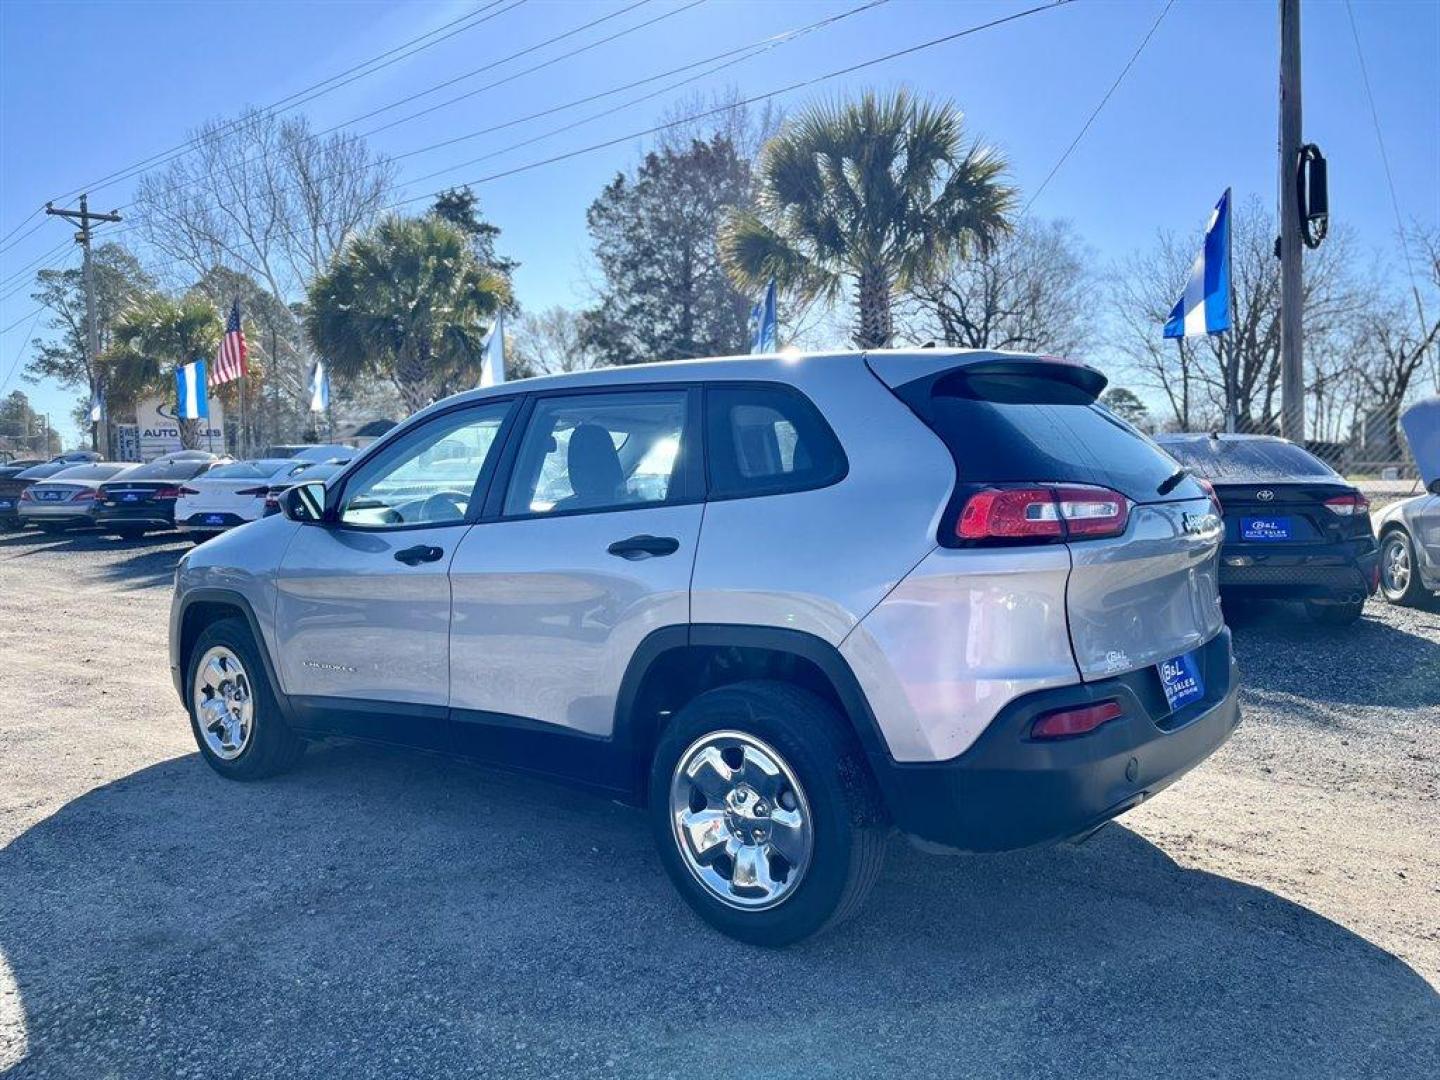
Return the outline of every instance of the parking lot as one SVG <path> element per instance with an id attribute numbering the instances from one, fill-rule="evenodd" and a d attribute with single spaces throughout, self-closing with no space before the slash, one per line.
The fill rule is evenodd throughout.
<path id="1" fill-rule="evenodd" d="M 1234 627 L 1244 683 L 1244 725 L 1214 759 L 1086 844 L 996 857 L 927 856 L 894 839 L 885 875 L 861 914 L 837 932 L 781 953 L 747 949 L 702 927 L 666 881 L 640 813 L 536 781 L 414 754 L 340 744 L 313 749 L 295 773 L 255 785 L 226 784 L 200 762 L 171 684 L 164 645 L 172 568 L 187 546 L 170 535 L 129 543 L 89 533 L 52 537 L 0 535 L 0 1071 L 16 1077 L 575 1075 L 628 1076 L 1434 1076 L 1440 1040 L 1440 607 L 1407 611 L 1372 601 L 1355 627 L 1320 629 L 1281 604 L 1246 610 Z"/>

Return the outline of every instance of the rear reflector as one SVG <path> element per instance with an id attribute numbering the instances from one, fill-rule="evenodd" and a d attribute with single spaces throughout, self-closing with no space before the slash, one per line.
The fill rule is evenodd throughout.
<path id="1" fill-rule="evenodd" d="M 1343 516 L 1352 516 L 1356 514 L 1368 512 L 1370 504 L 1367 498 L 1361 492 L 1356 491 L 1325 499 L 1325 505 L 1332 511 Z"/>
<path id="2" fill-rule="evenodd" d="M 1077 539 L 1117 536 L 1124 532 L 1128 520 L 1129 502 L 1123 495 L 1103 487 L 1086 485 L 984 488 L 970 496 L 957 519 L 955 530 L 958 539 L 972 541 L 1038 538 Z"/>
<path id="3" fill-rule="evenodd" d="M 1121 717 L 1124 713 L 1117 701 L 1107 701 L 1095 705 L 1057 711 L 1045 714 L 1034 721 L 1031 730 L 1031 737 L 1035 739 L 1053 739 L 1071 737 L 1088 733 L 1109 721 Z"/>

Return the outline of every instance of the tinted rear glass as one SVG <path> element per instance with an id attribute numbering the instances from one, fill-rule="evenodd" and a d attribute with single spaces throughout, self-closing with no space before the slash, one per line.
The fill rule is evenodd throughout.
<path id="1" fill-rule="evenodd" d="M 202 460 L 172 461 L 161 460 L 137 467 L 122 478 L 126 481 L 163 480 L 181 480 L 193 478 L 205 471 L 208 463 Z"/>
<path id="2" fill-rule="evenodd" d="M 107 465 L 83 465 L 75 466 L 62 470 L 51 478 L 57 481 L 86 480 L 100 480 L 112 478 L 130 466 L 106 464 Z"/>
<path id="3" fill-rule="evenodd" d="M 282 459 L 236 462 L 214 468 L 205 474 L 206 478 L 221 479 L 234 479 L 267 478 L 289 464 L 288 460 Z"/>
<path id="4" fill-rule="evenodd" d="M 1115 489 L 1139 502 L 1156 501 L 1161 486 L 1176 472 L 1176 465 L 1151 440 L 1101 406 L 1074 399 L 1071 403 L 1023 400 L 1024 394 L 1002 396 L 1021 400 L 992 400 L 950 392 L 956 386 L 942 381 L 922 400 L 923 387 L 904 387 L 901 394 L 952 450 L 961 483 L 1066 482 L 1097 484 Z M 1164 496 L 1170 499 L 1196 496 L 1187 483 Z M 1063 387 L 1052 396 L 1066 397 Z"/>
<path id="5" fill-rule="evenodd" d="M 1339 476 L 1319 459 L 1292 443 L 1259 439 L 1237 440 L 1201 438 L 1162 441 L 1163 448 L 1194 474 L 1216 483 L 1273 482 L 1300 479 L 1334 480 Z"/>

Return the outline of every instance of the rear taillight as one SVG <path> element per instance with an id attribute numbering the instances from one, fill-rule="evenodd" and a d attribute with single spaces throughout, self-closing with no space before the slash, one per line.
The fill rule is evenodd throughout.
<path id="1" fill-rule="evenodd" d="M 94 489 L 81 489 L 74 493 L 71 497 L 70 501 L 82 501 L 93 500 L 97 493 Z"/>
<path id="2" fill-rule="evenodd" d="M 270 491 L 269 487 L 264 485 L 235 491 L 236 496 L 263 497 L 268 495 Z"/>
<path id="3" fill-rule="evenodd" d="M 1214 505 L 1217 514 L 1221 511 L 1222 505 L 1218 494 L 1212 482 L 1202 477 L 1196 476 L 1192 473 L 1189 477 L 1206 492 Z"/>
<path id="4" fill-rule="evenodd" d="M 1324 505 L 1333 512 L 1345 516 L 1350 516 L 1368 512 L 1370 504 L 1367 498 L 1361 492 L 1356 491 L 1326 499 Z"/>
<path id="5" fill-rule="evenodd" d="M 21 493 L 19 497 L 20 501 L 34 501 L 34 497 L 30 489 L 26 487 Z"/>
<path id="6" fill-rule="evenodd" d="M 187 497 L 200 495 L 202 493 L 197 489 L 195 489 L 188 486 L 183 486 L 178 489 L 177 495 Z"/>
<path id="7" fill-rule="evenodd" d="M 1109 721 L 1121 717 L 1124 713 L 1119 703 L 1112 700 L 1093 705 L 1056 711 L 1044 714 L 1033 722 L 1030 735 L 1034 739 L 1055 739 L 1072 737 L 1089 733 Z"/>
<path id="8" fill-rule="evenodd" d="M 986 488 L 972 494 L 963 506 L 955 527 L 956 538 L 966 541 L 1044 539 L 1080 539 L 1116 536 L 1124 532 L 1128 520 L 1129 502 L 1123 495 L 1103 487 L 1088 485 L 1060 485 L 1004 488 Z"/>
<path id="9" fill-rule="evenodd" d="M 279 499 L 280 495 L 284 489 L 267 489 L 263 510 L 264 515 L 268 516 L 279 513 L 281 509 Z"/>
<path id="10" fill-rule="evenodd" d="M 158 500 L 170 500 L 177 499 L 185 489 L 178 487 L 162 487 L 154 491 L 152 498 Z"/>

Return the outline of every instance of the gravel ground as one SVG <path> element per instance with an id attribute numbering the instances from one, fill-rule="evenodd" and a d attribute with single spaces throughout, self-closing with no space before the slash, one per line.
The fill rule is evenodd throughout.
<path id="1" fill-rule="evenodd" d="M 313 749 L 297 772 L 256 786 L 224 783 L 199 761 L 169 681 L 164 640 L 171 570 L 184 546 L 167 537 L 132 543 L 85 535 L 0 537 L 0 1036 L 0 1070 L 8 1077 L 751 1076 L 1436 1076 L 1440 1038 L 1440 612 L 1371 605 L 1357 627 L 1322 631 L 1280 604 L 1245 612 L 1235 631 L 1246 686 L 1242 729 L 1209 763 L 1086 844 L 998 857 L 924 856 L 896 838 L 883 879 L 860 916 L 838 932 L 784 952 L 749 950 L 706 931 L 670 890 L 638 812 L 534 781 L 413 754 L 341 745 Z"/>

